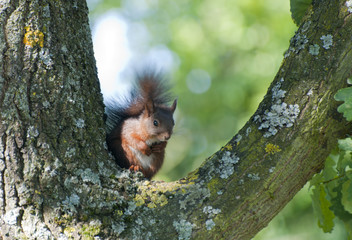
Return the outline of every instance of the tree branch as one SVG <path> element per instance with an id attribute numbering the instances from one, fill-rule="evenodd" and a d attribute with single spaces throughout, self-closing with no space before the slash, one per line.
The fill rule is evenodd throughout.
<path id="1" fill-rule="evenodd" d="M 86 6 L 83 2 L 45 1 L 22 1 L 3 3 L 1 11 L 0 48 L 4 54 L 0 60 L 1 76 L 0 180 L 1 237 L 7 240 L 11 237 L 92 239 L 95 235 L 107 240 L 121 237 L 127 239 L 194 239 L 250 239 L 272 219 L 310 178 L 323 167 L 325 159 L 338 140 L 352 129 L 336 111 L 337 104 L 333 98 L 336 91 L 346 85 L 346 80 L 351 74 L 352 53 L 351 18 L 343 0 L 315 1 L 311 11 L 293 38 L 282 65 L 267 94 L 254 115 L 232 140 L 203 163 L 201 167 L 179 181 L 167 183 L 143 180 L 140 175 L 119 170 L 103 146 L 104 135 L 102 117 L 103 106 L 96 76 Z"/>

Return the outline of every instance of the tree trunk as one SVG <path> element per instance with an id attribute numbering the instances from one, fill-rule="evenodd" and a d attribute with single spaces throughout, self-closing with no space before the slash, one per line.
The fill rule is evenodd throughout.
<path id="1" fill-rule="evenodd" d="M 337 104 L 333 98 L 336 91 L 346 85 L 346 79 L 351 76 L 352 48 L 352 20 L 344 1 L 332 0 L 315 2 L 309 14 L 292 40 L 282 65 L 267 94 L 254 115 L 230 142 L 204 162 L 202 166 L 184 179 L 168 183 L 142 180 L 141 175 L 120 170 L 106 150 L 102 99 L 97 78 L 88 19 L 88 10 L 84 1 L 9 0 L 0 4 L 0 113 L 0 183 L 1 239 L 23 238 L 36 239 L 115 239 L 119 237 L 126 239 L 250 239 L 272 219 L 310 178 L 323 167 L 325 159 L 336 144 L 338 138 L 342 138 L 352 129 L 336 111 Z"/>

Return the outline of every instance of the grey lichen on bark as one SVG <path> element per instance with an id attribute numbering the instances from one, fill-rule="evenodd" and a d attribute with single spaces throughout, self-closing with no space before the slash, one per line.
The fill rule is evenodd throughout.
<path id="1" fill-rule="evenodd" d="M 324 165 L 324 160 L 339 139 L 352 129 L 336 111 L 337 103 L 332 99 L 335 92 L 346 85 L 346 80 L 351 74 L 350 64 L 352 60 L 351 17 L 343 0 L 316 1 L 310 13 L 293 38 L 282 65 L 267 94 L 254 115 L 230 142 L 204 162 L 202 166 L 183 179 L 169 183 L 143 180 L 142 176 L 118 169 L 104 146 L 105 136 L 103 117 L 103 105 L 96 73 L 86 5 L 83 1 L 18 0 L 4 2 L 0 7 L 0 122 L 0 236 L 4 239 L 20 238 L 41 239 L 92 239 L 96 237 L 103 239 L 185 239 L 250 239 L 274 217 L 294 195 Z"/>

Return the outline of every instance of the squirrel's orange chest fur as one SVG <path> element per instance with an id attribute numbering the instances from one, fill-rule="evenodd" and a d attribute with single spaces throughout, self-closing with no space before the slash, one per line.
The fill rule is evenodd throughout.
<path id="1" fill-rule="evenodd" d="M 164 157 L 166 144 L 157 152 L 153 151 L 153 144 L 159 144 L 159 140 L 155 137 L 149 135 L 140 121 L 140 119 L 133 118 L 125 121 L 122 126 L 121 133 L 121 138 L 122 140 L 121 145 L 126 156 L 130 163 L 133 171 L 135 169 L 142 171 L 145 176 L 149 178 L 153 176 L 160 168 L 162 165 Z"/>
<path id="2" fill-rule="evenodd" d="M 150 147 L 147 143 L 149 139 L 148 133 L 145 130 L 138 119 L 129 119 L 124 122 L 121 132 L 122 138 L 122 145 L 125 152 L 129 154 L 136 164 L 141 164 L 145 169 L 147 165 L 144 162 L 144 157 L 149 157 L 146 155 L 151 155 L 151 151 Z M 151 162 L 148 159 L 147 162 Z"/>

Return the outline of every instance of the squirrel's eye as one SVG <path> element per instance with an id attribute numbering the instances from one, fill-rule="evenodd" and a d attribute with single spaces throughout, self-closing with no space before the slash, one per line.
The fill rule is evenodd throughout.
<path id="1" fill-rule="evenodd" d="M 159 124 L 157 120 L 154 120 L 153 124 L 155 125 L 153 126 L 158 126 Z"/>

